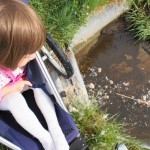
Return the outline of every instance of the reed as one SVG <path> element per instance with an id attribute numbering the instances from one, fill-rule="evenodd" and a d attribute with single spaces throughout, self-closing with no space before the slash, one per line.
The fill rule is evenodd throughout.
<path id="1" fill-rule="evenodd" d="M 132 0 L 131 3 L 132 1 L 132 7 L 129 12 L 127 12 L 125 16 L 127 23 L 128 27 L 126 28 L 133 33 L 134 37 L 137 41 L 143 42 L 146 41 L 150 41 L 150 0 L 145 0 L 147 1 L 140 0 L 136 1 Z"/>

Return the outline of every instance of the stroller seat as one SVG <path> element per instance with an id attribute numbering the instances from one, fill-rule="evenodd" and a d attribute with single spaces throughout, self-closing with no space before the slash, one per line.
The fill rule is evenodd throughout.
<path id="1" fill-rule="evenodd" d="M 70 150 L 83 150 L 87 149 L 87 145 L 86 145 L 84 140 L 80 134 L 78 129 L 75 124 L 71 116 L 68 112 L 56 87 L 54 84 L 52 79 L 45 65 L 39 52 L 37 52 L 36 55 L 36 59 L 28 63 L 28 78 L 33 84 L 33 86 L 37 86 L 42 88 L 50 97 L 54 104 L 59 124 L 66 138 L 66 139 L 70 146 Z M 14 119 L 10 112 L 6 112 L 0 111 L 0 136 L 1 134 L 0 141 L 1 143 L 14 150 L 43 150 L 42 146 L 36 138 L 35 138 L 22 128 Z M 28 90 L 28 91 L 23 92 L 23 96 L 24 96 L 29 106 L 36 115 L 41 123 L 45 129 L 47 129 L 47 125 L 45 120 L 42 114 L 36 104 L 34 98 L 32 90 Z M 52 46 L 53 42 L 54 41 L 49 41 L 49 46 Z"/>

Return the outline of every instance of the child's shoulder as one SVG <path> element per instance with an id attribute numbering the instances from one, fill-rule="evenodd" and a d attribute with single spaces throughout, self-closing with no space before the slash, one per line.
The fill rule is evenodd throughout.
<path id="1" fill-rule="evenodd" d="M 0 69 L 0 88 L 1 88 L 7 84 L 11 81 L 10 77 L 8 75 L 4 70 Z"/>
<path id="2" fill-rule="evenodd" d="M 0 68 L 0 76 L 1 80 L 3 78 L 9 78 L 9 77 L 5 70 L 4 70 Z"/>
<path id="3" fill-rule="evenodd" d="M 12 72 L 8 69 L 0 66 L 0 74 L 6 76 L 8 76 L 6 75 L 10 72 Z"/>

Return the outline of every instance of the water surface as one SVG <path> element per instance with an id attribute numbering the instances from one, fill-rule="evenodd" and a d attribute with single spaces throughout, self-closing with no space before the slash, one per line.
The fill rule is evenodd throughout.
<path id="1" fill-rule="evenodd" d="M 79 55 L 83 57 L 76 56 L 79 63 L 80 69 L 83 75 L 86 86 L 89 93 L 97 92 L 99 93 L 98 100 L 101 104 L 103 110 L 107 109 L 107 112 L 112 115 L 119 114 L 119 118 L 118 119 L 126 123 L 129 123 L 127 127 L 130 133 L 140 139 L 150 139 L 150 106 L 137 102 L 137 98 L 144 102 L 149 103 L 150 99 L 150 56 L 145 50 L 147 45 L 136 43 L 131 34 L 125 31 L 125 25 L 124 21 L 120 19 L 120 20 L 113 23 L 107 27 L 102 31 L 102 34 L 99 38 L 98 42 L 90 49 L 89 53 L 83 56 L 81 54 Z"/>

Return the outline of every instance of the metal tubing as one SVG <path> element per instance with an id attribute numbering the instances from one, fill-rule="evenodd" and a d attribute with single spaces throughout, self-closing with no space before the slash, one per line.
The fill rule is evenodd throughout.
<path id="1" fill-rule="evenodd" d="M 53 92 L 55 99 L 56 97 L 56 100 L 58 103 L 62 108 L 63 109 L 67 112 L 69 111 L 67 110 L 65 105 L 64 104 L 60 95 L 54 83 L 53 82 L 53 81 L 44 63 L 42 60 L 42 58 L 39 53 L 40 52 L 36 52 L 36 59 L 39 66 L 47 82 L 49 87 L 52 91 L 52 94 Z"/>
<path id="2" fill-rule="evenodd" d="M 0 143 L 1 143 L 6 146 L 14 150 L 21 150 L 21 148 L 20 148 L 11 142 L 0 136 Z"/>

